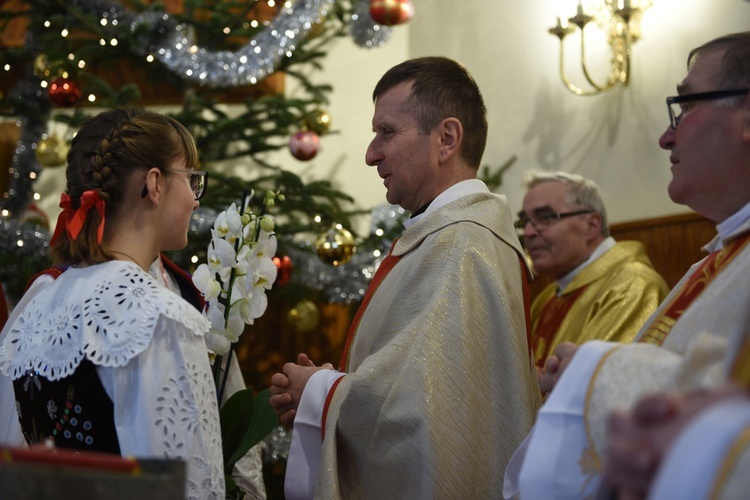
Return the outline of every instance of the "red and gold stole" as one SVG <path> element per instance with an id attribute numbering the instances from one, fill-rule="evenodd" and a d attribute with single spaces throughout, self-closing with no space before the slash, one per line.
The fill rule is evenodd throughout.
<path id="1" fill-rule="evenodd" d="M 558 331 L 559 327 L 571 309 L 586 287 L 586 285 L 568 294 L 560 296 L 554 295 L 543 307 L 536 325 L 533 332 L 531 344 L 536 365 L 540 368 L 544 368 L 544 364 L 547 358 L 551 355 L 550 348 Z"/>
<path id="2" fill-rule="evenodd" d="M 676 322 L 689 306 L 703 291 L 708 285 L 733 259 L 750 241 L 750 232 L 734 240 L 720 250 L 710 254 L 684 284 L 680 291 L 673 296 L 669 304 L 663 308 L 661 314 L 638 341 L 661 345 Z"/>

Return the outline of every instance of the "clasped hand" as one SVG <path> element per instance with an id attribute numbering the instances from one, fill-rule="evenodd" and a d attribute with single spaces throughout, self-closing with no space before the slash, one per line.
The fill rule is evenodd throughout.
<path id="1" fill-rule="evenodd" d="M 658 471 L 664 456 L 693 418 L 712 405 L 731 398 L 748 398 L 747 394 L 741 389 L 730 385 L 708 389 L 699 389 L 686 393 L 658 393 L 649 395 L 641 399 L 631 411 L 615 411 L 608 417 L 608 449 L 605 463 L 603 488 L 618 491 L 618 498 L 636 499 L 645 498 Z"/>
<path id="2" fill-rule="evenodd" d="M 550 393 L 555 386 L 574 356 L 578 349 L 578 346 L 569 342 L 564 342 L 556 346 L 553 354 L 545 362 L 545 366 L 543 370 L 538 370 L 537 374 L 539 378 L 539 385 L 543 394 Z"/>
<path id="3" fill-rule="evenodd" d="M 297 359 L 297 363 L 286 363 L 283 367 L 283 373 L 277 373 L 272 376 L 271 382 L 269 403 L 275 413 L 279 418 L 282 424 L 287 425 L 293 424 L 302 394 L 308 381 L 313 374 L 322 369 L 334 369 L 330 362 L 317 367 L 306 354 L 300 353 Z"/>

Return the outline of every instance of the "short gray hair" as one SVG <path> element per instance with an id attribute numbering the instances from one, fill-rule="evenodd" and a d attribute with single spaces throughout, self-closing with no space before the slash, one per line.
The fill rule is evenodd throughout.
<path id="1" fill-rule="evenodd" d="M 524 177 L 524 185 L 528 190 L 539 184 L 547 182 L 555 182 L 566 184 L 570 202 L 585 209 L 592 210 L 600 215 L 602 223 L 601 234 L 606 237 L 610 234 L 606 209 L 599 187 L 596 183 L 579 175 L 561 171 L 549 172 L 537 170 L 531 170 L 526 173 Z"/>
<path id="2" fill-rule="evenodd" d="M 750 31 L 727 35 L 714 39 L 692 50 L 689 54 L 687 63 L 688 69 L 703 55 L 718 50 L 725 50 L 718 73 L 714 76 L 714 82 L 719 90 L 730 90 L 746 88 L 750 85 Z M 720 100 L 719 103 L 735 106 L 741 103 L 745 99 L 743 95 Z"/>

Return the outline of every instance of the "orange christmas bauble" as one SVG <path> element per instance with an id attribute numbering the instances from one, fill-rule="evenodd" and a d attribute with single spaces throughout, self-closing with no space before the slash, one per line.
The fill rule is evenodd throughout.
<path id="1" fill-rule="evenodd" d="M 375 22 L 382 25 L 389 26 L 405 23 L 414 15 L 414 8 L 411 0 L 371 0 L 370 5 L 370 10 L 371 16 Z"/>

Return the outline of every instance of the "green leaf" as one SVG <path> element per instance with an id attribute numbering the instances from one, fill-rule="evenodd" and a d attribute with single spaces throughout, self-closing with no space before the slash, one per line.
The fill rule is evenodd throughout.
<path id="1" fill-rule="evenodd" d="M 220 409 L 220 420 L 224 461 L 225 469 L 231 472 L 234 462 L 230 464 L 228 459 L 237 453 L 239 445 L 241 444 L 252 420 L 254 409 L 253 393 L 251 389 L 245 389 L 236 393 L 229 398 Z"/>
<path id="2" fill-rule="evenodd" d="M 220 411 L 220 415 L 225 472 L 230 475 L 235 463 L 247 453 L 249 449 L 264 439 L 278 424 L 278 419 L 268 403 L 271 392 L 267 389 L 254 396 L 252 389 L 248 388 L 237 392 L 225 402 Z"/>

